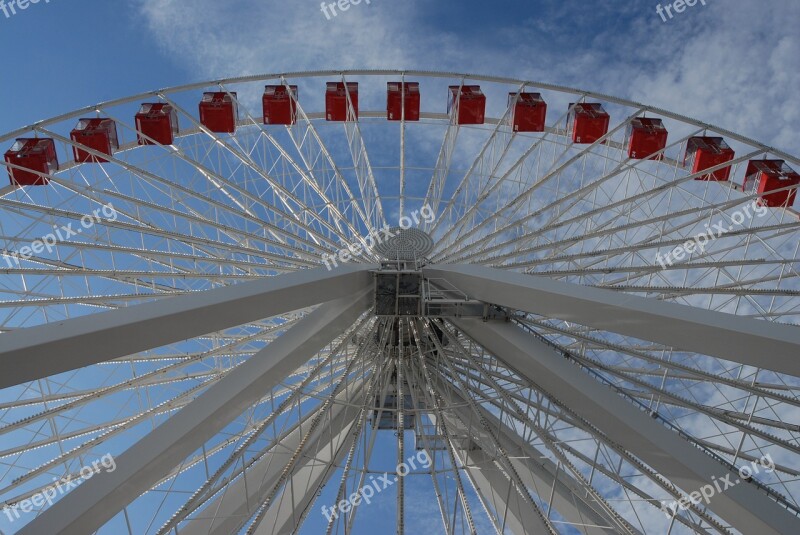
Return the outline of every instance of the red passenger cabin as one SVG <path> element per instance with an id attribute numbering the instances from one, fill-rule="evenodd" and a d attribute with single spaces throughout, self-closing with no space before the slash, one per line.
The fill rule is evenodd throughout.
<path id="1" fill-rule="evenodd" d="M 177 112 L 171 105 L 163 103 L 143 103 L 135 117 L 136 128 L 138 132 L 138 145 L 171 145 L 178 132 L 178 119 Z"/>
<path id="2" fill-rule="evenodd" d="M 514 132 L 543 132 L 545 129 L 547 106 L 540 93 L 523 93 L 509 93 L 508 104 L 511 109 L 511 123 Z"/>
<path id="3" fill-rule="evenodd" d="M 698 173 L 734 159 L 735 153 L 721 137 L 692 137 L 688 139 L 683 165 L 688 166 L 692 174 Z M 730 166 L 726 166 L 713 172 L 698 176 L 696 180 L 728 181 L 731 170 Z"/>
<path id="4" fill-rule="evenodd" d="M 610 121 L 610 117 L 603 107 L 601 103 L 570 103 L 570 110 L 568 118 L 568 128 L 571 133 L 573 143 L 581 144 L 590 144 L 595 142 L 608 133 Z"/>
<path id="5" fill-rule="evenodd" d="M 744 192 L 760 194 L 759 203 L 769 207 L 789 207 L 793 205 L 796 197 L 796 186 L 800 185 L 800 175 L 796 172 L 782 160 L 752 160 L 748 164 L 743 185 Z M 790 186 L 795 186 L 795 188 L 778 191 L 773 191 Z"/>
<path id="6" fill-rule="evenodd" d="M 205 92 L 199 106 L 200 122 L 209 130 L 214 133 L 234 133 L 236 129 L 236 124 L 238 117 L 238 112 L 236 100 L 237 93 L 217 92 Z"/>
<path id="7" fill-rule="evenodd" d="M 296 104 L 298 93 L 298 88 L 295 84 L 288 87 L 284 85 L 266 85 L 262 99 L 263 113 L 263 121 L 265 125 L 291 125 L 295 124 L 297 115 Z"/>
<path id="8" fill-rule="evenodd" d="M 326 96 L 325 100 L 326 106 L 326 117 L 327 121 L 337 121 L 358 120 L 358 82 L 347 82 L 346 87 L 344 82 L 328 82 L 326 88 Z M 348 117 L 348 92 L 354 114 L 353 118 Z"/>
<path id="9" fill-rule="evenodd" d="M 655 154 L 665 148 L 667 144 L 668 132 L 664 126 L 662 119 L 652 118 L 636 118 L 631 121 L 628 127 L 626 134 L 626 144 L 628 148 L 628 157 L 634 159 L 642 159 L 663 160 L 663 153 Z"/>
<path id="10" fill-rule="evenodd" d="M 402 119 L 406 121 L 419 121 L 420 117 L 420 106 L 421 100 L 418 82 L 387 82 L 387 120 L 392 121 L 398 121 Z"/>
<path id="11" fill-rule="evenodd" d="M 447 111 L 452 124 L 462 125 L 479 124 L 483 124 L 485 119 L 486 98 L 479 85 L 463 85 L 461 86 L 449 86 L 449 95 Z"/>
<path id="12" fill-rule="evenodd" d="M 58 162 L 54 140 L 49 138 L 18 138 L 9 150 L 5 154 L 5 161 L 25 169 L 15 169 L 8 166 L 8 171 L 11 185 L 27 186 L 40 185 L 48 185 L 49 178 L 40 176 L 34 173 L 52 174 L 58 170 Z"/>
<path id="13" fill-rule="evenodd" d="M 114 150 L 119 149 L 119 144 L 115 122 L 108 118 L 84 118 L 79 120 L 77 125 L 71 132 L 70 136 L 73 141 L 103 154 L 111 156 Z M 103 163 L 109 160 L 101 156 L 96 156 L 81 148 L 74 145 L 73 152 L 75 161 L 79 163 L 90 162 Z"/>

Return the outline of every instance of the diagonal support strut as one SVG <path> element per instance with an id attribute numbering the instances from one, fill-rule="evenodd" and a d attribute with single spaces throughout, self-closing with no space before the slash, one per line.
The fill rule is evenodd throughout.
<path id="1" fill-rule="evenodd" d="M 422 269 L 425 277 L 432 280 L 443 279 L 475 299 L 527 312 L 570 321 L 591 327 L 663 344 L 678 349 L 695 352 L 753 366 L 800 377 L 800 360 L 794 357 L 800 353 L 800 328 L 763 321 L 615 292 L 552 280 L 547 278 L 479 266 L 457 265 L 437 265 Z"/>
<path id="2" fill-rule="evenodd" d="M 329 271 L 324 268 L 303 271 L 225 287 L 44 325 L 22 329 L 0 335 L 0 366 L 4 370 L 0 377 L 0 389 L 121 357 L 254 321 L 351 295 L 372 281 L 369 271 L 376 266 L 348 264 Z"/>
<path id="3" fill-rule="evenodd" d="M 594 379 L 569 362 L 541 340 L 510 323 L 469 319 L 450 320 L 468 336 L 513 369 L 538 385 L 547 385 L 541 389 L 562 402 L 565 406 L 605 434 L 612 437 L 623 447 L 659 472 L 687 493 L 698 492 L 716 478 L 737 481 L 740 475 L 721 462 L 709 456 L 616 394 L 613 390 Z M 743 482 L 715 494 L 708 504 L 709 508 L 743 533 L 788 534 L 797 533 L 800 528 L 800 521 L 756 487 Z"/>
<path id="4" fill-rule="evenodd" d="M 20 534 L 57 533 L 64 535 L 80 535 L 94 532 L 135 499 L 156 484 L 163 475 L 204 444 L 230 422 L 331 341 L 346 331 L 372 303 L 372 288 L 366 284 L 355 295 L 322 305 L 283 335 L 236 368 L 226 377 L 123 453 L 117 460 L 118 468 L 113 472 L 100 473 L 67 495 L 21 530 Z"/>

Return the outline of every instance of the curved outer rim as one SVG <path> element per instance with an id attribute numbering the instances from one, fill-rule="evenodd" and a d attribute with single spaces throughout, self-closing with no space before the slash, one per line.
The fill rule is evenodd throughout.
<path id="1" fill-rule="evenodd" d="M 38 128 L 61 122 L 102 108 L 126 104 L 146 98 L 220 85 L 276 80 L 283 78 L 308 78 L 328 76 L 413 76 L 435 78 L 451 78 L 522 86 L 524 88 L 533 88 L 577 95 L 594 98 L 607 102 L 630 107 L 642 108 L 643 112 L 650 112 L 712 131 L 777 156 L 796 165 L 800 165 L 800 158 L 739 134 L 686 116 L 637 102 L 600 93 L 540 82 L 494 76 L 440 71 L 408 70 L 326 70 L 324 71 L 305 71 L 265 74 L 225 78 L 187 84 L 141 93 L 88 106 L 23 127 L 0 136 L 0 142 L 6 142 Z"/>
<path id="2" fill-rule="evenodd" d="M 369 70 L 347 70 L 345 71 L 311 71 L 279 74 L 259 75 L 223 79 L 183 85 L 161 90 L 147 92 L 86 107 L 62 115 L 36 122 L 29 126 L 11 132 L 0 137 L 0 142 L 6 141 L 19 135 L 76 117 L 99 108 L 113 107 L 137 101 L 145 98 L 193 90 L 220 84 L 255 83 L 260 81 L 279 80 L 283 78 L 313 78 L 327 76 L 388 76 L 393 75 L 459 79 L 520 86 L 524 88 L 534 88 L 589 97 L 615 104 L 637 108 L 718 133 L 737 141 L 775 155 L 795 164 L 800 164 L 800 159 L 738 134 L 687 117 L 654 107 L 646 106 L 636 102 L 587 91 L 549 84 L 505 78 L 429 71 Z"/>

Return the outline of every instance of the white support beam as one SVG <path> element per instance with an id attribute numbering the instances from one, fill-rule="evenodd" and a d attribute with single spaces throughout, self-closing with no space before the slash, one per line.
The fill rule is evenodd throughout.
<path id="1" fill-rule="evenodd" d="M 237 527 L 257 509 L 277 482 L 311 425 L 316 412 L 311 412 L 303 421 L 281 440 L 273 445 L 269 452 L 251 466 L 242 477 L 237 479 L 190 517 L 189 521 L 178 529 L 181 535 L 224 535 L 237 532 Z M 320 476 L 319 469 L 324 462 L 331 462 L 329 458 L 324 461 L 316 460 L 337 450 L 334 462 L 340 461 L 339 442 L 334 442 L 348 437 L 359 411 L 359 397 L 363 391 L 359 383 L 340 393 L 331 408 L 330 423 L 318 428 L 310 438 L 293 476 L 289 480 L 281 496 L 276 499 L 259 526 L 258 534 L 263 526 L 276 526 L 276 533 L 285 533 L 286 522 L 291 523 L 291 503 L 297 505 L 315 497 L 316 488 L 309 487 L 308 492 L 297 497 L 295 489 L 303 487 L 297 480 L 310 470 L 315 479 Z M 294 512 L 300 517 L 306 507 L 295 507 Z M 287 497 L 286 488 L 290 489 Z"/>
<path id="2" fill-rule="evenodd" d="M 514 535 L 524 535 L 528 532 L 526 527 L 541 525 L 541 520 L 521 496 L 509 478 L 493 459 L 477 446 L 473 444 L 465 444 L 463 448 L 458 449 L 456 453 L 460 462 L 485 500 L 495 512 L 498 524 L 511 531 Z"/>
<path id="3" fill-rule="evenodd" d="M 298 447 L 316 412 L 310 411 L 289 429 L 276 437 L 262 457 L 246 469 L 246 473 L 237 475 L 227 486 L 187 516 L 186 522 L 178 528 L 160 529 L 159 533 L 173 533 L 177 531 L 182 535 L 210 535 L 214 533 L 235 533 L 238 527 L 250 517 L 258 506 L 261 497 L 278 479 L 282 471 L 289 462 L 294 451 Z"/>
<path id="4" fill-rule="evenodd" d="M 173 343 L 351 295 L 373 282 L 369 270 L 376 266 L 347 264 L 330 271 L 324 268 L 302 271 L 143 304 L 0 334 L 0 389 Z"/>
<path id="5" fill-rule="evenodd" d="M 473 265 L 435 265 L 423 269 L 423 274 L 434 283 L 441 278 L 474 299 L 540 315 L 566 320 L 590 327 L 667 345 L 672 348 L 699 353 L 795 376 L 800 376 L 800 359 L 795 358 L 800 352 L 800 328 L 672 303 L 649 299 L 618 292 L 572 284 L 531 275 Z"/>
<path id="6" fill-rule="evenodd" d="M 539 449 L 525 441 L 516 431 L 479 404 L 480 412 L 478 416 L 489 421 L 492 428 L 498 430 L 496 434 L 497 439 L 508 454 L 512 464 L 527 487 L 534 490 L 543 501 L 548 499 L 547 493 L 553 492 L 551 507 L 581 532 L 590 535 L 604 535 L 614 528 L 615 523 L 590 496 L 585 488 L 566 471 L 562 470 Z M 494 449 L 486 433 L 475 426 L 470 429 L 465 422 L 474 421 L 466 402 L 456 389 L 442 380 L 437 383 L 437 387 L 446 391 L 454 416 L 444 413 L 444 420 L 460 435 L 471 435 L 472 447 L 461 447 L 458 455 L 469 464 L 475 464 L 481 467 L 493 458 Z M 480 485 L 481 492 L 492 502 L 503 493 L 505 482 L 501 486 L 488 489 Z M 536 524 L 526 520 L 523 525 L 529 526 Z M 526 514 L 520 513 L 513 516 L 523 518 Z M 473 477 L 474 482 L 479 483 L 480 478 Z M 520 501 L 518 493 L 513 502 Z M 526 533 L 515 530 L 512 525 L 513 533 Z"/>
<path id="7" fill-rule="evenodd" d="M 568 361 L 541 340 L 510 323 L 469 319 L 454 319 L 453 323 L 473 340 L 526 378 L 536 378 L 535 384 L 549 395 L 557 399 L 572 411 L 618 443 L 684 491 L 687 495 L 726 477 L 732 482 L 739 481 L 739 475 L 658 422 Z M 790 535 L 800 532 L 800 520 L 752 484 L 742 482 L 713 495 L 707 507 L 743 533 L 776 534 Z"/>
<path id="8" fill-rule="evenodd" d="M 351 393 L 349 398 L 342 401 L 345 405 L 335 405 L 330 421 L 323 426 L 321 435 L 316 442 L 305 448 L 302 459 L 287 482 L 280 497 L 276 498 L 255 530 L 254 535 L 292 535 L 301 524 L 308 510 L 317 498 L 317 493 L 341 464 L 355 439 L 353 431 L 364 401 Z M 329 511 L 333 505 L 322 503 L 320 507 L 327 506 Z M 220 531 L 218 535 L 226 535 L 231 532 Z M 316 514 L 323 514 L 320 508 Z"/>
<path id="9" fill-rule="evenodd" d="M 126 506 L 149 489 L 167 472 L 204 444 L 229 423 L 335 338 L 345 332 L 370 305 L 372 300 L 372 286 L 368 283 L 356 288 L 353 296 L 324 304 L 308 315 L 295 326 L 235 369 L 230 374 L 118 457 L 116 471 L 100 473 L 63 498 L 20 531 L 22 535 L 45 533 L 58 533 L 62 535 L 81 535 L 95 532 Z M 285 297 L 291 300 L 292 292 Z"/>

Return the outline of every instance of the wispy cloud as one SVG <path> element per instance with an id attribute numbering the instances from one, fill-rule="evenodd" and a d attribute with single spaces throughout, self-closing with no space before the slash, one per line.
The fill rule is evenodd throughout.
<path id="1" fill-rule="evenodd" d="M 618 2 L 596 2 L 588 10 L 583 2 L 544 0 L 525 9 L 514 7 L 512 17 L 493 17 L 497 7 L 489 4 L 448 22 L 446 30 L 438 17 L 426 17 L 432 6 L 418 1 L 363 3 L 328 21 L 316 1 L 270 2 L 251 0 L 221 3 L 214 0 L 198 0 L 190 4 L 173 0 L 148 0 L 138 3 L 146 26 L 167 53 L 184 67 L 211 78 L 237 74 L 327 68 L 415 68 L 501 74 L 571 85 L 628 97 L 690 115 L 797 152 L 796 131 L 800 108 L 793 100 L 800 81 L 796 51 L 800 49 L 800 37 L 793 26 L 800 17 L 800 4 L 792 0 L 775 0 L 766 4 L 735 0 L 710 4 L 663 23 L 648 1 L 624 6 Z"/>

